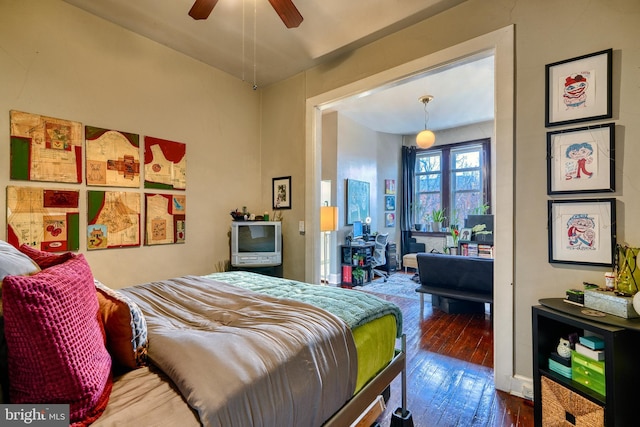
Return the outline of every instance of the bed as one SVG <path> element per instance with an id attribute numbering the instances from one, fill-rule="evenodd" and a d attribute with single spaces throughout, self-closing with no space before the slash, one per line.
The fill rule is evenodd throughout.
<path id="1" fill-rule="evenodd" d="M 406 364 L 401 311 L 394 305 L 363 292 L 303 283 L 245 272 L 228 272 L 197 276 L 186 276 L 113 290 L 93 278 L 83 255 L 54 255 L 22 247 L 18 250 L 32 260 L 36 271 L 13 272 L 4 278 L 2 293 L 3 319 L 10 364 L 0 368 L 8 371 L 12 403 L 70 403 L 71 419 L 79 425 L 133 425 L 316 426 L 348 426 L 402 373 L 403 405 L 393 414 L 407 421 L 405 375 Z M 65 362 L 77 356 L 80 360 L 72 374 L 86 383 L 81 390 L 46 391 L 42 384 L 47 378 L 27 379 L 46 368 L 57 373 L 69 367 L 52 369 L 52 362 L 62 351 Z M 42 347 L 42 324 L 61 329 L 54 316 L 77 316 L 85 315 L 81 333 L 54 332 L 60 336 L 52 346 Z M 59 280 L 60 275 L 71 282 L 52 292 L 48 287 L 45 296 L 22 295 L 25 289 L 39 289 Z M 31 324 L 27 318 L 35 312 L 47 318 Z M 36 310 L 33 304 L 48 305 L 45 310 Z M 88 326 L 96 321 L 98 332 Z M 396 339 L 400 338 L 401 348 L 396 350 Z"/>

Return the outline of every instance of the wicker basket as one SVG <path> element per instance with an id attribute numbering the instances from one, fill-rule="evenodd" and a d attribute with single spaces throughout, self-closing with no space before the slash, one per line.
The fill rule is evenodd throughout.
<path id="1" fill-rule="evenodd" d="M 575 426 L 580 427 L 593 427 L 604 426 L 604 408 L 555 382 L 544 376 L 541 378 L 542 410 L 542 425 L 545 427 L 571 427 Z"/>

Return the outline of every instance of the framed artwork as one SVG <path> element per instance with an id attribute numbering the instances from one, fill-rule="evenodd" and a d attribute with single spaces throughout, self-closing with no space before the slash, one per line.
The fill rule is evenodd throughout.
<path id="1" fill-rule="evenodd" d="M 79 249 L 79 190 L 7 186 L 7 241 L 16 247 L 25 244 L 37 249 L 48 252 L 75 251 Z"/>
<path id="2" fill-rule="evenodd" d="M 472 238 L 472 228 L 463 228 L 460 230 L 459 239 L 461 241 L 470 241 Z"/>
<path id="3" fill-rule="evenodd" d="M 186 196 L 182 194 L 177 195 L 163 194 L 145 194 L 145 216 L 146 220 L 145 229 L 145 245 L 153 245 L 185 243 L 186 233 L 185 225 L 186 223 Z"/>
<path id="4" fill-rule="evenodd" d="M 85 161 L 86 183 L 91 186 L 140 187 L 139 135 L 115 130 L 111 130 L 90 126 L 85 126 Z"/>
<path id="5" fill-rule="evenodd" d="M 273 206 L 272 206 L 274 210 L 281 209 L 292 209 L 291 200 L 291 176 L 286 177 L 280 177 L 272 179 L 272 198 Z"/>
<path id="6" fill-rule="evenodd" d="M 87 195 L 87 250 L 93 250 L 140 246 L 140 194 L 136 192 L 104 191 L 88 190 Z"/>
<path id="7" fill-rule="evenodd" d="M 391 179 L 385 179 L 385 194 L 393 195 L 396 193 L 395 180 Z"/>
<path id="8" fill-rule="evenodd" d="M 147 136 L 145 136 L 144 143 L 144 188 L 153 189 L 178 190 L 186 190 L 186 144 Z"/>
<path id="9" fill-rule="evenodd" d="M 545 123 L 547 127 L 600 119 L 612 118 L 612 49 L 606 50 L 569 59 L 546 65 L 545 85 L 546 89 Z"/>
<path id="10" fill-rule="evenodd" d="M 10 114 L 10 180 L 42 181 L 68 183 L 82 183 L 82 125 L 78 122 L 44 116 L 12 110 Z"/>
<path id="11" fill-rule="evenodd" d="M 347 225 L 352 225 L 354 221 L 360 221 L 364 222 L 367 217 L 369 217 L 370 207 L 370 183 L 347 178 L 347 189 L 346 194 L 347 204 Z"/>
<path id="12" fill-rule="evenodd" d="M 607 192 L 615 192 L 615 124 L 606 124 L 552 132 L 547 132 L 547 191 L 548 195 L 557 194 Z"/>
<path id="13" fill-rule="evenodd" d="M 548 209 L 549 263 L 577 264 L 613 267 L 614 255 L 616 244 L 616 209 L 614 197 L 605 199 L 563 200 L 548 200 Z"/>
<path id="14" fill-rule="evenodd" d="M 395 221 L 396 223 L 395 216 L 395 212 L 385 212 L 385 227 L 390 228 L 395 227 Z"/>
<path id="15" fill-rule="evenodd" d="M 395 211 L 396 207 L 395 200 L 395 196 L 391 196 L 387 195 L 386 197 L 385 195 L 385 210 L 390 211 Z"/>

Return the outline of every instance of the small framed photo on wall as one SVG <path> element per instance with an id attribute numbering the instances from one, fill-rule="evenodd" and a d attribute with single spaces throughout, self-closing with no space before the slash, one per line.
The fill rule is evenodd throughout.
<path id="1" fill-rule="evenodd" d="M 385 212 L 385 227 L 387 228 L 391 228 L 395 227 L 395 222 L 396 224 L 395 217 L 395 212 Z"/>
<path id="2" fill-rule="evenodd" d="M 394 195 L 396 192 L 395 180 L 391 179 L 385 179 L 385 194 Z"/>
<path id="3" fill-rule="evenodd" d="M 280 177 L 272 179 L 272 194 L 273 208 L 274 210 L 281 209 L 291 209 L 291 176 L 286 177 Z"/>
<path id="4" fill-rule="evenodd" d="M 546 87 L 545 125 L 548 127 L 586 121 L 611 118 L 612 114 L 612 49 L 602 51 L 580 56 L 546 65 L 545 83 Z"/>
<path id="5" fill-rule="evenodd" d="M 615 192 L 615 124 L 606 124 L 552 132 L 547 133 L 547 190 L 548 195 L 559 194 L 607 192 Z"/>
<path id="6" fill-rule="evenodd" d="M 386 196 L 385 197 L 385 210 L 390 211 L 395 211 L 396 207 L 395 198 L 395 196 L 392 196 L 388 195 Z"/>
<path id="7" fill-rule="evenodd" d="M 616 244 L 616 211 L 615 198 L 605 198 L 607 199 L 559 200 L 548 200 L 548 223 L 549 263 L 577 264 L 612 267 L 614 260 L 614 255 Z"/>

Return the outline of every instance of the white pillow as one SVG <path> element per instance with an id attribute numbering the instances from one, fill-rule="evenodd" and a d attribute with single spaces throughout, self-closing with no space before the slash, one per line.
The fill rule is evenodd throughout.
<path id="1" fill-rule="evenodd" d="M 0 240 L 0 282 L 8 275 L 30 275 L 38 272 L 40 269 L 36 263 L 9 243 Z"/>

